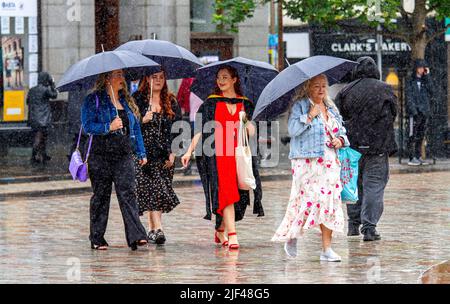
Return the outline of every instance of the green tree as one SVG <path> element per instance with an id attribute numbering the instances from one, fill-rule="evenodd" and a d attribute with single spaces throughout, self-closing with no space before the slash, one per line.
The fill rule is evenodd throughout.
<path id="1" fill-rule="evenodd" d="M 411 13 L 406 12 L 402 4 L 403 0 L 286 0 L 282 0 L 283 7 L 288 17 L 306 22 L 319 24 L 326 27 L 333 27 L 344 26 L 344 20 L 356 20 L 370 28 L 376 29 L 382 20 L 382 34 L 386 37 L 402 39 L 412 47 L 412 59 L 423 59 L 425 55 L 425 49 L 429 42 L 438 37 L 442 37 L 448 27 L 443 25 L 436 33 L 426 27 L 426 17 L 432 16 L 441 21 L 446 17 L 450 17 L 450 0 L 415 0 L 415 10 Z M 216 0 L 216 4 L 225 3 L 224 7 L 218 6 L 219 10 L 215 17 L 216 20 L 225 20 L 223 24 L 230 25 L 233 30 L 237 28 L 236 24 L 243 21 L 247 18 L 251 17 L 256 6 L 261 1 L 255 0 L 246 1 L 242 0 L 234 1 Z M 353 27 L 352 30 L 356 32 L 366 30 L 362 27 Z M 251 8 L 251 13 L 244 9 L 244 3 L 246 8 Z M 270 2 L 270 0 L 264 0 L 261 2 Z"/>
<path id="2" fill-rule="evenodd" d="M 252 18 L 258 1 L 254 0 L 215 0 L 214 5 L 214 9 L 216 13 L 213 16 L 213 21 L 216 25 L 218 32 L 227 32 L 238 33 L 238 24 L 244 21 L 248 18 Z"/>
<path id="3" fill-rule="evenodd" d="M 286 12 L 289 17 L 307 22 L 315 22 L 328 26 L 334 26 L 340 23 L 338 21 L 355 19 L 366 25 L 373 28 L 377 28 L 377 25 L 382 21 L 382 34 L 386 37 L 399 38 L 409 43 L 412 49 L 412 59 L 423 59 L 425 55 L 425 49 L 429 42 L 438 37 L 443 36 L 446 29 L 444 25 L 436 32 L 432 32 L 426 26 L 426 17 L 433 16 L 438 20 L 443 20 L 443 18 L 450 15 L 450 0 L 416 0 L 414 11 L 411 13 L 406 12 L 404 8 L 401 0 L 320 0 L 320 7 L 317 1 L 311 0 L 283 0 L 283 6 Z M 352 30 L 358 31 L 357 27 Z"/>

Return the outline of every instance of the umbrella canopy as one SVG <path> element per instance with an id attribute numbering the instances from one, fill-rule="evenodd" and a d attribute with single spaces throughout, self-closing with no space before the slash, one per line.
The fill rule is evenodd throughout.
<path id="1" fill-rule="evenodd" d="M 145 56 L 160 64 L 167 74 L 167 79 L 173 79 L 190 78 L 194 76 L 196 69 L 203 66 L 203 65 L 196 56 L 186 49 L 171 42 L 159 40 L 152 40 L 144 40 L 130 41 L 120 46 L 115 50 L 125 50 L 132 51 Z"/>
<path id="2" fill-rule="evenodd" d="M 286 111 L 292 99 L 297 87 L 312 78 L 321 74 L 325 74 L 328 78 L 329 86 L 336 83 L 358 64 L 357 62 L 330 56 L 314 56 L 303 60 L 287 68 L 283 71 L 265 87 L 258 100 L 253 116 L 253 120 L 271 120 Z"/>
<path id="3" fill-rule="evenodd" d="M 161 68 L 159 64 L 144 56 L 128 51 L 110 51 L 106 52 L 102 52 L 84 59 L 73 65 L 67 70 L 58 84 L 57 88 L 60 92 L 85 89 L 89 89 L 93 87 L 99 75 L 105 73 L 115 70 L 122 69 L 125 71 L 127 77 L 134 78 L 138 78 L 158 72 Z"/>
<path id="4" fill-rule="evenodd" d="M 268 63 L 248 59 L 241 57 L 237 57 L 229 60 L 212 63 L 204 67 L 198 69 L 195 81 L 194 81 L 190 90 L 204 101 L 213 91 L 216 85 L 216 76 L 221 67 L 228 65 L 236 68 L 241 81 L 241 87 L 245 96 L 254 102 L 256 102 L 264 88 L 274 77 L 278 75 L 278 71 L 273 66 Z"/>

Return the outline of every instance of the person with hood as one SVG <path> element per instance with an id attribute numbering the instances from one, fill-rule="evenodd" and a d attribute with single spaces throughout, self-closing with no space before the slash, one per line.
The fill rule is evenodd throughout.
<path id="1" fill-rule="evenodd" d="M 48 128 L 51 122 L 51 109 L 49 101 L 51 99 L 56 99 L 58 94 L 55 88 L 55 83 L 49 73 L 45 72 L 40 72 L 38 78 L 38 85 L 30 89 L 28 93 L 26 102 L 29 107 L 29 122 L 34 135 L 34 140 L 31 160 L 32 164 L 44 163 L 50 160 L 51 158 L 47 153 L 46 148 L 46 144 L 48 133 Z"/>
<path id="2" fill-rule="evenodd" d="M 408 146 L 409 154 L 409 160 L 408 165 L 414 166 L 427 164 L 421 157 L 421 147 L 426 131 L 427 121 L 431 113 L 430 101 L 432 93 L 432 85 L 429 74 L 429 69 L 425 61 L 420 59 L 415 61 L 413 74 L 406 84 L 406 111 L 409 118 Z"/>
<path id="3" fill-rule="evenodd" d="M 359 172 L 358 183 L 359 199 L 356 204 L 347 205 L 348 221 L 348 236 L 358 236 L 360 225 L 364 241 L 373 241 L 382 239 L 376 229 L 377 224 L 383 212 L 384 202 L 384 191 L 389 178 L 389 156 L 397 150 L 394 131 L 394 123 L 397 113 L 397 99 L 391 86 L 379 80 L 380 76 L 378 68 L 374 60 L 370 57 L 362 57 L 357 60 L 359 64 L 352 72 L 351 82 L 337 94 L 335 101 L 343 117 L 351 147 L 362 154 L 359 164 Z"/>

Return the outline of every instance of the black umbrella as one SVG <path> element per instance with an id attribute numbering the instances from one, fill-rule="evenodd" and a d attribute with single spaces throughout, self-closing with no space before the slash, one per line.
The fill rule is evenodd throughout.
<path id="1" fill-rule="evenodd" d="M 237 57 L 229 60 L 212 63 L 204 67 L 198 69 L 195 81 L 192 83 L 191 91 L 203 100 L 207 99 L 208 96 L 212 94 L 216 84 L 216 77 L 217 73 L 223 66 L 228 65 L 236 68 L 241 81 L 242 89 L 245 96 L 254 102 L 256 101 L 266 85 L 278 74 L 278 71 L 270 64 L 241 57 Z"/>
<path id="2" fill-rule="evenodd" d="M 312 78 L 324 73 L 327 77 L 330 85 L 336 83 L 358 64 L 357 62 L 330 56 L 314 56 L 303 60 L 285 69 L 267 85 L 261 94 L 257 103 L 253 116 L 253 120 L 270 120 L 275 118 L 279 115 L 286 111 L 292 99 L 297 87 Z"/>

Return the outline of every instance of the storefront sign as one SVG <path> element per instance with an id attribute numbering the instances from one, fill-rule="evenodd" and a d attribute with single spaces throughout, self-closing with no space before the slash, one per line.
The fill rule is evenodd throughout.
<path id="1" fill-rule="evenodd" d="M 0 0 L 0 16 L 20 17 L 37 17 L 37 0 Z"/>
<path id="2" fill-rule="evenodd" d="M 375 35 L 365 34 L 321 34 L 313 34 L 313 49 L 315 55 L 329 55 L 354 60 L 362 56 L 371 56 L 374 58 L 377 56 L 378 46 Z M 409 63 L 408 62 L 411 52 L 411 48 L 409 44 L 399 39 L 393 39 L 384 37 L 381 48 L 384 63 L 396 65 Z"/>

